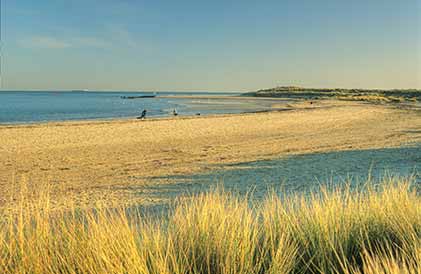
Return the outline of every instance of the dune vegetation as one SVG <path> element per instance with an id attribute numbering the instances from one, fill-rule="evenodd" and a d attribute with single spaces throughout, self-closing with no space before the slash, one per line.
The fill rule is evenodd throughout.
<path id="1" fill-rule="evenodd" d="M 287 86 L 285 87 L 278 87 L 266 89 L 262 89 L 254 92 L 250 92 L 243 94 L 244 96 L 263 97 L 280 97 L 293 98 L 316 99 L 332 99 L 350 101 L 364 101 L 376 103 L 391 103 L 414 102 L 420 101 L 421 95 L 421 90 L 413 89 L 394 89 L 390 90 L 374 89 L 354 89 L 332 88 L 308 88 L 292 86 Z"/>
<path id="2" fill-rule="evenodd" d="M 140 212 L 127 207 L 105 207 L 100 205 L 90 209 L 74 208 L 70 203 L 67 209 L 49 209 L 48 189 L 40 191 L 33 200 L 34 193 L 29 194 L 21 190 L 17 198 L 19 206 L 15 210 L 2 212 L 0 231 L 0 273 L 222 273 L 412 273 L 420 273 L 421 251 L 421 200 L 410 178 L 389 178 L 375 187 L 372 183 L 360 190 L 350 189 L 322 190 L 309 196 L 295 196 L 281 197 L 270 193 L 262 202 L 251 202 L 250 197 L 238 196 L 220 189 L 179 200 L 161 216 L 145 217 Z"/>

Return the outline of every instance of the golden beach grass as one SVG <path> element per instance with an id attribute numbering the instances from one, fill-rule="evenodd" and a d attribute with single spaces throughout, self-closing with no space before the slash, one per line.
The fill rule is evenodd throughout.
<path id="1" fill-rule="evenodd" d="M 25 189 L 18 198 L 20 206 L 13 212 L 3 212 L 0 230 L 0 273 L 222 273 L 420 273 L 421 251 L 421 199 L 410 186 L 410 179 L 385 179 L 382 187 L 369 187 L 359 190 L 323 190 L 310 196 L 281 198 L 271 193 L 262 203 L 251 204 L 249 199 L 219 190 L 180 201 L 165 215 L 154 218 L 145 218 L 123 206 L 111 209 L 98 206 L 91 210 L 81 210 L 69 205 L 67 210 L 49 210 L 48 190 L 41 190 L 36 203 L 26 199 Z"/>

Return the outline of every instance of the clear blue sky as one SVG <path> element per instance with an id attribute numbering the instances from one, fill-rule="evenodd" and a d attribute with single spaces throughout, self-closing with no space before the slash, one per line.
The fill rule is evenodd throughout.
<path id="1" fill-rule="evenodd" d="M 2 89 L 81 89 L 104 90 L 196 90 L 237 91 L 252 90 L 280 85 L 298 85 L 312 87 L 401 88 L 421 88 L 421 0 L 346 0 L 274 0 L 258 1 L 238 0 L 189 1 L 81 0 L 2 0 Z"/>

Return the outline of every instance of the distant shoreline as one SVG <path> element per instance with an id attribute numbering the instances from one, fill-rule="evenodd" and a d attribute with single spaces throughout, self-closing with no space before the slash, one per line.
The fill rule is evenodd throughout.
<path id="1" fill-rule="evenodd" d="M 10 115 L 2 116 L 0 110 L 0 126 L 44 123 L 68 121 L 107 120 L 131 119 L 139 116 L 143 109 L 147 109 L 146 119 L 154 119 L 158 118 L 171 117 L 174 107 L 178 110 L 179 117 L 184 116 L 199 114 L 203 116 L 210 114 L 246 113 L 256 111 L 270 110 L 272 104 L 276 104 L 280 105 L 284 99 L 280 98 L 257 98 L 243 97 L 236 94 L 232 95 L 223 94 L 219 95 L 213 94 L 194 94 L 190 95 L 184 94 L 177 95 L 173 94 L 165 94 L 154 97 L 130 97 L 131 100 L 122 99 L 119 94 L 114 94 L 111 100 L 117 104 L 126 104 L 133 107 L 129 107 L 121 113 L 113 112 L 113 109 L 104 108 L 100 115 L 92 114 L 83 108 L 75 108 L 77 112 L 80 109 L 81 115 L 69 112 L 69 115 L 43 116 L 48 107 L 44 103 L 44 107 L 32 113 L 33 117 L 28 115 L 22 118 Z M 99 103 L 106 101 L 110 102 L 110 97 L 102 97 L 98 96 L 95 100 Z M 84 96 L 90 92 L 78 95 L 81 103 L 85 101 Z M 65 97 L 59 95 L 51 98 L 64 98 L 59 100 L 65 104 Z M 28 102 L 36 101 L 37 97 L 27 99 Z M 13 100 L 9 102 L 9 106 L 13 106 Z M 61 112 L 63 108 L 54 108 Z M 121 94 L 128 97 L 127 92 Z M 90 102 L 91 98 L 86 99 Z M 21 107 L 19 106 L 16 111 Z"/>
<path id="2" fill-rule="evenodd" d="M 284 87 L 278 87 L 258 90 L 253 92 L 244 93 L 243 96 L 275 98 L 279 97 L 294 98 L 325 99 L 333 98 L 334 99 L 350 101 L 363 101 L 374 102 L 395 103 L 411 101 L 414 102 L 421 101 L 421 90 L 415 89 L 392 89 L 388 90 L 378 89 L 352 89 L 330 88 L 308 88 L 292 86 L 288 86 Z"/>
<path id="3" fill-rule="evenodd" d="M 111 123 L 115 122 L 117 123 L 132 122 L 138 120 L 135 116 L 128 116 L 126 117 L 95 118 L 87 119 L 59 120 L 49 121 L 42 121 L 26 122 L 18 123 L 14 122 L 8 123 L 0 123 L 0 129 L 5 128 L 29 127 L 48 126 L 62 126 L 83 125 Z M 198 119 L 203 119 L 211 117 L 225 117 L 234 116 L 249 115 L 261 113 L 279 112 L 283 111 L 294 110 L 294 108 L 284 109 L 280 110 L 280 109 L 275 108 L 270 110 L 248 111 L 237 113 L 223 113 L 213 114 L 191 115 L 180 115 L 176 117 L 172 116 L 151 116 L 138 122 L 159 121 L 175 120 Z"/>
<path id="4" fill-rule="evenodd" d="M 416 102 L 407 100 L 375 100 L 372 98 L 356 97 L 352 98 L 335 96 L 325 97 L 312 94 L 308 95 L 301 93 L 280 93 L 273 96 L 264 94 L 250 95 L 250 93 L 234 96 L 226 95 L 202 95 L 164 95 L 151 98 L 133 98 L 133 100 L 153 100 L 161 98 L 170 99 L 187 99 L 210 100 L 252 100 L 273 101 L 272 109 L 252 110 L 246 110 L 236 113 L 223 112 L 214 114 L 210 113 L 200 113 L 200 116 L 192 114 L 186 114 L 180 113 L 176 119 L 188 119 L 201 117 L 216 116 L 222 117 L 226 116 L 248 114 L 268 112 L 276 112 L 289 110 L 293 110 L 298 108 L 320 106 L 326 102 L 331 101 L 333 105 L 343 101 L 365 103 L 370 104 L 383 103 L 400 108 L 412 108 L 412 104 L 403 104 L 406 102 Z M 80 123 L 98 123 L 118 121 L 129 121 L 136 120 L 136 115 L 131 116 L 111 117 L 68 119 L 56 120 L 34 121 L 12 122 L 0 122 L 0 128 L 25 126 L 28 127 L 39 125 L 50 125 Z M 169 115 L 163 116 L 147 115 L 146 120 L 168 120 L 176 118 Z M 315 105 L 308 105 L 308 103 L 312 103 L 319 102 Z M 285 102 L 289 102 L 284 105 L 280 104 Z"/>

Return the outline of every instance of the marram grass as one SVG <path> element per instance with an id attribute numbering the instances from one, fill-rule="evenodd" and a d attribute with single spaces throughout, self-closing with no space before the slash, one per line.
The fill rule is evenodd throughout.
<path id="1" fill-rule="evenodd" d="M 269 195 L 262 203 L 251 205 L 246 199 L 218 190 L 178 202 L 166 217 L 157 220 L 143 219 L 140 214 L 127 215 L 127 211 L 124 207 L 112 210 L 100 207 L 90 210 L 73 209 L 70 205 L 68 210 L 49 210 L 48 192 L 36 202 L 27 202 L 22 194 L 20 205 L 15 211 L 3 212 L 0 227 L 0 273 L 206 273 L 361 273 L 421 273 L 421 201 L 406 179 L 390 179 L 377 189 L 368 188 L 358 191 L 345 190 L 323 191 L 310 197 L 293 197 L 281 199 L 275 195 Z"/>

